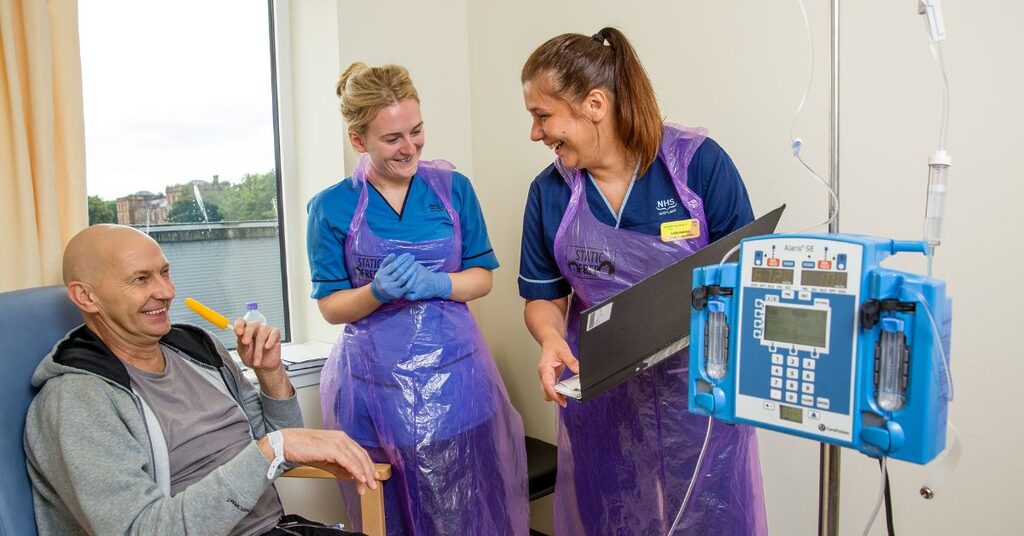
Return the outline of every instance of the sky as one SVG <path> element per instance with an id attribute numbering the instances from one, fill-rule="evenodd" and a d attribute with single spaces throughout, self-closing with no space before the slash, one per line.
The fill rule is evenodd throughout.
<path id="1" fill-rule="evenodd" d="M 267 2 L 258 0 L 176 0 L 172 2 L 149 0 L 80 0 L 79 13 L 85 115 L 87 192 L 109 200 L 142 190 L 162 193 L 166 185 L 219 176 L 222 181 L 238 182 L 244 173 L 262 173 L 274 169 L 273 122 Z"/>

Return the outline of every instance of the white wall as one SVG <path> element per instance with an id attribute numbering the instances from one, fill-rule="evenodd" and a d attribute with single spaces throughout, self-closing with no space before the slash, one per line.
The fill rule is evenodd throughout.
<path id="1" fill-rule="evenodd" d="M 477 305 L 478 317 L 529 434 L 553 440 L 553 409 L 540 399 L 536 378 L 537 347 L 525 330 L 516 285 L 522 211 L 530 179 L 552 160 L 549 150 L 528 140 L 529 118 L 522 105 L 518 71 L 528 54 L 545 39 L 569 30 L 589 34 L 606 25 L 617 25 L 631 37 L 654 81 L 666 116 L 677 123 L 706 126 L 732 156 L 745 178 L 757 214 L 789 202 L 782 230 L 797 231 L 824 219 L 826 194 L 788 155 L 788 128 L 807 79 L 807 48 L 796 2 L 646 1 L 626 7 L 619 1 L 420 2 L 394 1 L 378 5 L 337 0 L 292 2 L 292 12 L 320 13 L 293 23 L 298 171 L 288 208 L 303 207 L 301 221 L 289 224 L 291 274 L 305 270 L 295 306 L 306 303 L 306 337 L 331 341 L 338 329 L 324 326 L 308 296 L 303 238 L 305 199 L 344 175 L 340 158 L 341 124 L 334 107 L 333 80 L 348 61 L 395 62 L 408 66 L 421 93 L 428 134 L 427 157 L 445 157 L 470 174 L 483 206 L 502 268 L 496 274 L 494 291 Z M 1022 188 L 1010 173 L 1023 112 L 1018 100 L 1024 81 L 1018 62 L 1024 39 L 1011 25 L 1024 17 L 1020 2 L 957 2 L 944 4 L 949 37 L 945 47 L 953 100 L 948 149 L 954 158 L 944 244 L 935 262 L 935 275 L 946 280 L 955 302 L 953 353 L 957 398 L 949 413 L 964 437 L 964 462 L 939 497 L 930 502 L 919 499 L 916 491 L 926 471 L 900 462 L 891 465 L 897 531 L 910 534 L 1021 533 L 1024 521 L 1015 511 L 1015 477 L 1024 473 L 1021 459 L 1023 407 L 1010 397 L 1024 368 L 1012 336 L 1013 303 L 1023 297 L 1015 263 L 1022 257 L 1009 238 Z M 936 145 L 939 101 L 937 78 L 913 0 L 844 2 L 842 96 L 841 230 L 906 238 L 920 237 L 927 158 Z M 810 534 L 816 530 L 817 445 L 766 432 L 760 444 L 772 534 Z M 819 170 L 826 171 L 828 12 L 823 2 L 809 2 L 816 50 L 815 85 L 796 132 L 807 142 L 804 155 Z M 877 493 L 877 470 L 871 460 L 844 450 L 840 534 L 860 532 Z M 909 258 L 890 265 L 917 271 L 925 269 L 923 259 Z"/>
<path id="2" fill-rule="evenodd" d="M 337 331 L 324 322 L 311 296 L 310 272 L 306 254 L 306 202 L 319 191 L 343 177 L 342 131 L 339 125 L 334 83 L 342 69 L 338 43 L 340 36 L 337 25 L 338 3 L 332 0 L 296 1 L 278 1 L 277 27 L 282 159 L 282 173 L 292 339 L 297 342 L 312 340 L 331 342 L 335 340 Z"/>

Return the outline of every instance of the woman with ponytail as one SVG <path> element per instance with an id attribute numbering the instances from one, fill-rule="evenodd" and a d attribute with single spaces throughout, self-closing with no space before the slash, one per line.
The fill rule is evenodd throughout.
<path id="1" fill-rule="evenodd" d="M 605 28 L 594 35 L 564 34 L 550 39 L 529 55 L 521 74 L 526 106 L 533 119 L 530 138 L 553 149 L 556 159 L 532 182 L 525 211 L 519 284 L 528 329 L 542 347 L 538 370 L 545 398 L 559 403 L 558 434 L 559 459 L 555 503 L 555 524 L 558 535 L 635 534 L 664 535 L 669 530 L 686 492 L 704 441 L 707 419 L 687 413 L 687 357 L 685 351 L 584 404 L 568 403 L 553 385 L 579 369 L 576 357 L 580 312 L 754 220 L 746 190 L 734 163 L 704 129 L 683 127 L 663 122 L 652 85 L 631 44 L 617 28 Z M 755 430 L 741 426 L 714 427 L 688 506 L 679 525 L 684 534 L 767 535 Z M 688 230 L 683 236 L 661 233 L 666 223 Z"/>
<path id="2" fill-rule="evenodd" d="M 391 463 L 394 476 L 383 484 L 388 535 L 526 535 L 529 530 L 524 425 L 509 399 L 492 357 L 465 303 L 488 294 L 492 286 L 492 271 L 498 267 L 478 200 L 468 179 L 443 160 L 420 160 L 425 134 L 418 95 L 405 67 L 394 65 L 371 67 L 355 62 L 341 76 L 336 88 L 352 148 L 363 155 L 351 176 L 317 194 L 308 204 L 307 248 L 312 278 L 312 295 L 326 321 L 345 326 L 321 373 L 321 401 L 325 427 L 344 431 L 366 449 L 375 461 Z M 341 483 L 350 520 L 360 529 L 358 503 L 352 486 Z"/>

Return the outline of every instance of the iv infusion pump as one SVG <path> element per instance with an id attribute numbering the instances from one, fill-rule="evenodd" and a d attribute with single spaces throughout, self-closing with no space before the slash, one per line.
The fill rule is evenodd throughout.
<path id="1" fill-rule="evenodd" d="M 737 262 L 694 269 L 690 336 L 689 411 L 731 423 L 746 424 L 858 450 L 873 457 L 885 456 L 923 465 L 944 450 L 950 377 L 948 366 L 951 308 L 943 281 L 879 266 L 883 259 L 900 252 L 925 252 L 925 243 L 846 234 L 778 234 L 744 239 Z"/>

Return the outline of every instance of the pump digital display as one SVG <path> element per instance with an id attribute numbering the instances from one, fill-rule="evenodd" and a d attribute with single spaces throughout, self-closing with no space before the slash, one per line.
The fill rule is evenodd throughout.
<path id="1" fill-rule="evenodd" d="M 823 271 L 803 270 L 801 273 L 801 285 L 806 286 L 814 286 L 828 288 L 847 288 L 847 273 L 835 271 Z"/>
<path id="2" fill-rule="evenodd" d="M 755 283 L 786 284 L 792 284 L 794 280 L 794 270 L 788 269 L 764 268 L 752 267 L 751 281 Z"/>
<path id="3" fill-rule="evenodd" d="M 803 411 L 799 408 L 790 407 L 780 404 L 780 417 L 781 419 L 797 423 L 802 424 Z"/>
<path id="4" fill-rule="evenodd" d="M 826 346 L 828 326 L 828 314 L 827 310 L 801 308 L 795 307 L 765 305 L 765 312 L 763 339 L 775 342 L 822 348 Z"/>

